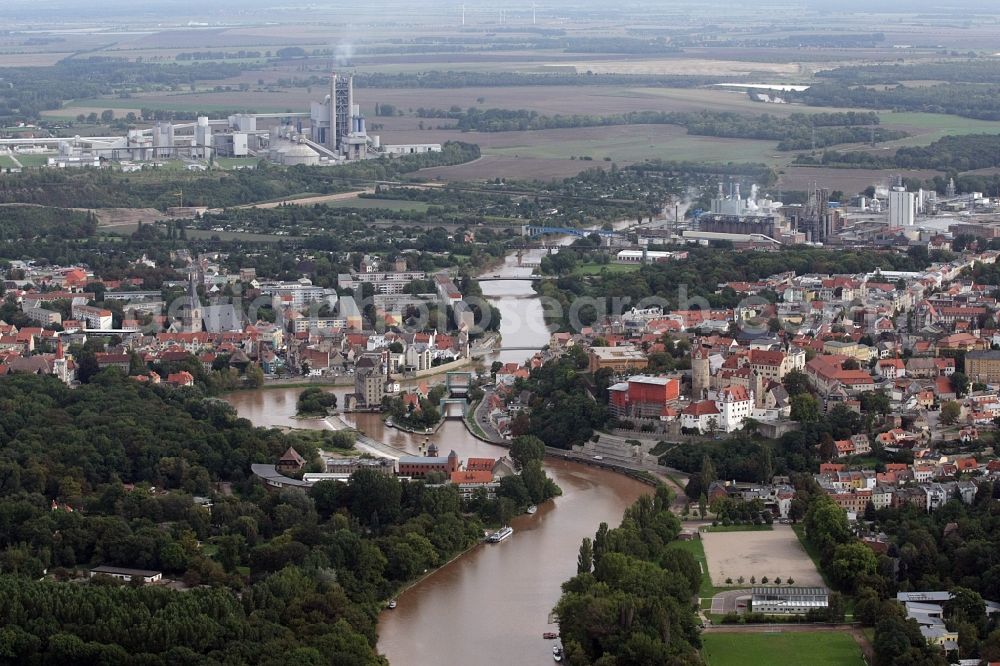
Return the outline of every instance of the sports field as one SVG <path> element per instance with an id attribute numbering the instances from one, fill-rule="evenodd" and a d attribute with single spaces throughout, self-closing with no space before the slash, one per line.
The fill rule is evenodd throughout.
<path id="1" fill-rule="evenodd" d="M 711 579 L 717 582 L 729 579 L 736 581 L 742 576 L 748 584 L 752 576 L 758 581 L 766 576 L 771 579 L 779 577 L 785 580 L 792 576 L 796 585 L 820 585 L 823 581 L 815 565 L 806 553 L 792 529 L 785 525 L 775 525 L 771 531 L 709 532 L 701 533 Z"/>
<path id="2" fill-rule="evenodd" d="M 865 665 L 860 648 L 852 636 L 844 632 L 790 632 L 775 630 L 775 632 L 755 633 L 725 633 L 707 632 L 702 635 L 702 656 L 708 666 L 769 666 L 777 664 L 784 666 L 861 666 Z"/>

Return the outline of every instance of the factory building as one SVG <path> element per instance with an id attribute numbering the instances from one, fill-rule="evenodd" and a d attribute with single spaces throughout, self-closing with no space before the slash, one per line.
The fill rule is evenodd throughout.
<path id="1" fill-rule="evenodd" d="M 892 189 L 888 194 L 889 224 L 892 227 L 906 227 L 913 226 L 917 210 L 917 193 L 907 192 L 904 187 L 898 186 Z"/>
<path id="2" fill-rule="evenodd" d="M 51 166 L 99 166 L 103 160 L 144 162 L 166 159 L 189 159 L 210 160 L 216 157 L 266 157 L 281 165 L 308 165 L 335 164 L 382 156 L 398 156 L 442 151 L 441 144 L 416 144 L 382 145 L 380 137 L 367 134 L 366 120 L 354 99 L 352 75 L 333 72 L 330 79 L 330 93 L 320 102 L 312 102 L 309 111 L 261 114 L 234 114 L 225 119 L 212 120 L 202 115 L 195 122 L 177 123 L 158 121 L 148 128 L 128 130 L 125 136 L 56 138 L 0 139 L 0 148 L 56 153 L 58 157 L 48 159 Z M 270 120 L 267 126 L 258 127 L 258 120 Z"/>

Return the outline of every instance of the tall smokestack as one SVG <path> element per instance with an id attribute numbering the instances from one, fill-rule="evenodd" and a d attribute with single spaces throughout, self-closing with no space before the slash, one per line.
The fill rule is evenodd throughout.
<path id="1" fill-rule="evenodd" d="M 331 74 L 330 100 L 329 107 L 329 115 L 330 125 L 327 137 L 327 147 L 331 150 L 336 150 L 337 130 L 337 116 L 336 109 L 337 87 L 337 75 L 334 70 Z"/>
<path id="2" fill-rule="evenodd" d="M 347 83 L 348 109 L 347 108 L 348 117 L 354 113 L 353 90 L 353 74 L 349 74 L 347 78 Z"/>

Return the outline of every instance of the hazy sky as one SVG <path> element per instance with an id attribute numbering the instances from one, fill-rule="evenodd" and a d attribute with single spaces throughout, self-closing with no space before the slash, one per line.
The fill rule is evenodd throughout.
<path id="1" fill-rule="evenodd" d="M 348 13 L 362 8 L 366 11 L 383 6 L 406 6 L 411 9 L 456 7 L 463 4 L 463 0 L 413 0 L 409 2 L 378 0 L 355 0 L 351 2 L 339 2 L 280 0 L 148 0 L 138 3 L 133 0 L 3 0 L 4 12 L 22 20 L 34 17 L 48 21 L 60 13 L 67 19 L 94 17 L 132 16 L 155 13 L 162 14 L 166 23 L 182 20 L 184 14 L 195 16 L 230 11 L 244 12 L 248 8 L 280 8 L 285 11 L 317 7 L 333 10 L 341 6 Z M 730 0 L 722 4 L 731 7 L 736 4 L 742 7 L 788 5 L 835 11 L 849 9 L 856 11 L 919 11 L 939 13 L 956 12 L 960 9 L 977 11 L 981 13 L 1000 13 L 1000 6 L 990 12 L 991 3 L 980 0 L 833 0 L 804 0 L 792 2 L 777 0 L 743 0 L 734 4 Z M 591 9 L 605 7 L 613 14 L 623 7 L 631 9 L 699 6 L 706 9 L 722 7 L 718 0 L 693 1 L 649 0 L 610 4 L 604 0 L 535 0 L 539 7 L 566 9 L 576 7 Z M 514 9 L 531 6 L 531 0 L 464 0 L 468 7 L 481 6 L 493 8 L 507 7 Z"/>

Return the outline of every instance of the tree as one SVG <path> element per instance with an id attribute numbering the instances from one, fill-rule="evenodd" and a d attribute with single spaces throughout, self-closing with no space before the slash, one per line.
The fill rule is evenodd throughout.
<path id="1" fill-rule="evenodd" d="M 711 457 L 707 454 L 703 456 L 699 477 L 701 492 L 707 492 L 712 482 L 716 481 L 718 477 L 714 463 Z"/>
<path id="2" fill-rule="evenodd" d="M 791 410 L 790 419 L 804 423 L 811 423 L 819 420 L 819 405 L 817 400 L 811 395 L 804 393 L 800 393 L 791 397 Z"/>
<path id="3" fill-rule="evenodd" d="M 835 442 L 829 433 L 824 433 L 820 439 L 819 448 L 819 456 L 822 461 L 829 461 L 840 456 Z"/>
<path id="4" fill-rule="evenodd" d="M 577 567 L 577 573 L 588 573 L 591 571 L 593 564 L 593 550 L 591 538 L 585 537 L 582 541 L 579 551 Z"/>
<path id="5" fill-rule="evenodd" d="M 890 409 L 890 401 L 889 397 L 882 389 L 875 391 L 866 391 L 861 394 L 861 409 L 867 412 L 883 414 L 887 414 Z"/>
<path id="6" fill-rule="evenodd" d="M 512 442 L 509 451 L 511 460 L 521 467 L 525 466 L 530 461 L 541 461 L 545 453 L 545 445 L 543 441 L 537 437 L 530 435 L 516 437 Z"/>
<path id="7" fill-rule="evenodd" d="M 954 372 L 950 378 L 950 385 L 958 397 L 963 397 L 968 392 L 970 381 L 964 373 L 960 372 Z"/>
<path id="8" fill-rule="evenodd" d="M 878 566 L 878 561 L 873 551 L 861 542 L 855 541 L 849 543 L 836 546 L 832 560 L 827 571 L 835 585 L 848 592 L 853 592 L 859 577 L 876 574 Z"/>
<path id="9" fill-rule="evenodd" d="M 965 587 L 957 587 L 952 589 L 952 597 L 944 606 L 947 617 L 956 621 L 968 622 L 976 626 L 985 626 L 986 614 L 986 607 L 982 596 L 977 592 Z"/>
<path id="10" fill-rule="evenodd" d="M 264 382 L 264 373 L 260 366 L 253 363 L 252 365 L 248 366 L 245 373 L 248 385 L 253 388 L 258 388 L 262 386 Z M 336 399 L 334 396 L 334 402 Z"/>
<path id="11" fill-rule="evenodd" d="M 787 373 L 782 381 L 784 387 L 789 396 L 794 396 L 810 392 L 809 391 L 808 377 L 801 370 L 792 370 Z"/>
<path id="12" fill-rule="evenodd" d="M 961 407 L 957 401 L 947 401 L 941 405 L 939 419 L 941 424 L 948 425 L 954 425 L 958 420 L 961 413 Z"/>

